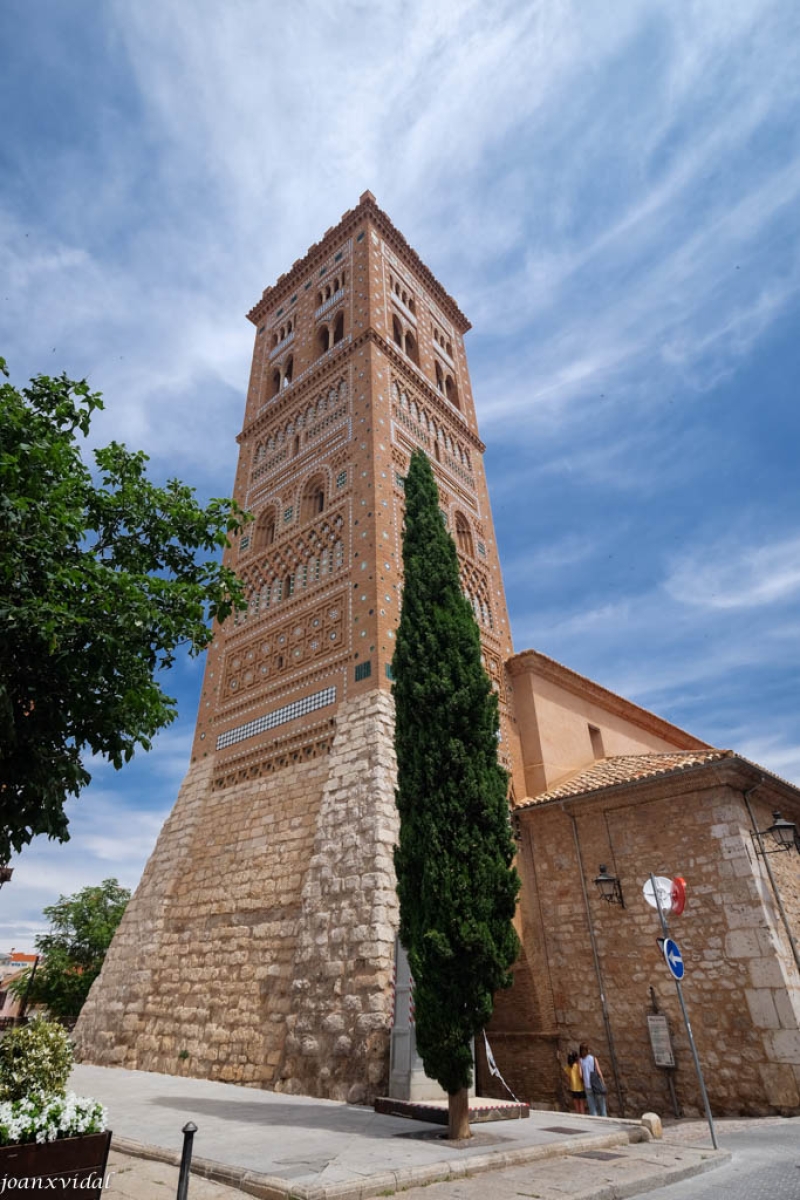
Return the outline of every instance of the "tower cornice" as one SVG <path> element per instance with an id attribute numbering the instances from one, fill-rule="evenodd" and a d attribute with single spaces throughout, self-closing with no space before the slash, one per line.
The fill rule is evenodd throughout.
<path id="1" fill-rule="evenodd" d="M 265 289 L 261 298 L 247 314 L 247 318 L 256 325 L 303 281 L 308 273 L 319 267 L 330 255 L 343 238 L 355 231 L 355 227 L 366 218 L 370 219 L 390 244 L 413 268 L 462 335 L 471 329 L 471 324 L 456 303 L 385 213 L 378 205 L 373 194 L 365 190 L 355 208 L 344 213 L 339 224 L 327 230 L 320 242 L 313 244 L 302 258 L 296 260 L 290 269 L 279 277 L 275 284 Z"/>

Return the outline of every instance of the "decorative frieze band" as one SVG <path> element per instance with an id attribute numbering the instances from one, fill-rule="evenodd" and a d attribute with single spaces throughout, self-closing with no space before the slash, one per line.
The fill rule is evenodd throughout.
<path id="1" fill-rule="evenodd" d="M 261 717 L 233 728 L 219 735 L 216 745 L 217 750 L 224 748 L 315 711 L 336 701 L 337 690 L 334 685 L 278 709 Z"/>

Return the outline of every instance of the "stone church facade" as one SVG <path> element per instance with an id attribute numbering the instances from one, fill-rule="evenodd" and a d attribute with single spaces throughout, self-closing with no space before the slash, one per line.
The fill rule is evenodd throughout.
<path id="1" fill-rule="evenodd" d="M 613 1056 L 618 1105 L 644 1104 L 653 1074 L 640 1034 L 628 1041 L 603 1014 L 604 975 L 585 967 L 586 942 L 618 936 L 593 926 L 612 914 L 581 898 L 598 856 L 616 863 L 636 844 L 648 869 L 686 874 L 694 820 L 733 832 L 715 835 L 703 859 L 703 895 L 720 894 L 724 880 L 745 880 L 746 831 L 730 815 L 726 785 L 714 782 L 719 807 L 691 799 L 650 809 L 650 775 L 602 784 L 580 773 L 638 758 L 668 792 L 687 764 L 717 781 L 722 753 L 534 652 L 514 656 L 463 338 L 470 323 L 369 194 L 265 292 L 248 315 L 257 330 L 233 495 L 255 518 L 226 556 L 245 581 L 250 607 L 217 631 L 207 659 L 190 769 L 75 1029 L 78 1053 L 95 1063 L 206 1077 L 363 1103 L 388 1090 L 397 917 L 392 855 L 396 835 L 391 664 L 402 593 L 401 552 L 404 476 L 414 447 L 427 451 L 437 479 L 443 517 L 457 544 L 463 585 L 480 627 L 485 665 L 500 700 L 502 760 L 510 772 L 510 801 L 518 822 L 523 890 L 518 920 L 523 946 L 514 989 L 500 997 L 492 1028 L 497 1061 L 522 1096 L 545 1105 L 563 1101 L 559 1060 L 569 1042 L 591 1035 L 601 1056 Z M 732 958 L 756 994 L 733 1017 L 761 1031 L 747 1043 L 753 1105 L 785 1109 L 800 1105 L 800 993 L 758 874 L 760 858 L 742 885 L 770 933 L 744 940 L 759 951 L 735 956 L 739 925 L 714 931 L 715 971 Z M 598 837 L 622 787 L 627 812 L 613 846 Z M 620 1015 L 627 1030 L 647 980 L 637 977 L 634 1004 L 618 981 Z M 799 820 L 798 792 L 778 781 L 781 803 Z M 797 869 L 793 861 L 782 868 L 797 919 Z M 585 862 L 570 847 L 576 820 L 588 838 Z M 687 834 L 669 857 L 670 838 L 654 836 L 660 826 Z M 557 786 L 574 777 L 579 790 L 562 796 Z M 629 785 L 645 787 L 640 811 Z M 648 855 L 636 836 L 658 847 Z M 479 1056 L 479 1082 L 489 1087 Z"/>

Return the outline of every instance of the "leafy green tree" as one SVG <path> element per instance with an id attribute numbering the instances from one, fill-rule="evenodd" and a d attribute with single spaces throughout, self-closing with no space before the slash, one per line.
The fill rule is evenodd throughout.
<path id="1" fill-rule="evenodd" d="M 61 896 L 57 903 L 43 910 L 51 925 L 50 931 L 35 938 L 36 950 L 42 957 L 34 974 L 29 972 L 11 985 L 16 995 L 27 998 L 27 1004 L 44 1004 L 51 1015 L 58 1017 L 77 1017 L 91 986 L 101 969 L 105 955 L 130 899 L 130 892 L 113 878 L 105 880 L 98 886 L 90 886 L 71 896 Z"/>
<path id="2" fill-rule="evenodd" d="M 90 782 L 86 755 L 106 757 L 117 769 L 176 717 L 175 701 L 164 692 L 157 672 L 171 665 L 180 644 L 199 654 L 211 641 L 210 619 L 223 619 L 243 603 L 241 584 L 218 560 L 219 551 L 246 518 L 234 501 L 215 498 L 202 507 L 191 488 L 173 479 L 160 488 L 146 478 L 147 456 L 115 442 L 94 452 L 95 476 L 81 457 L 79 438 L 88 434 L 93 413 L 103 407 L 100 395 L 64 376 L 38 376 L 22 391 L 3 381 L 0 387 L 0 863 L 41 832 L 61 841 L 69 839 L 64 802 Z M 0 359 L 0 373 L 9 376 L 4 360 Z"/>
<path id="3" fill-rule="evenodd" d="M 456 548 L 442 521 L 436 484 L 428 458 L 418 450 L 412 457 L 405 487 L 404 586 L 402 609 L 393 664 L 398 770 L 397 802 L 400 815 L 400 835 L 395 857 L 400 913 L 400 939 L 408 954 L 413 979 L 417 1042 L 426 1072 L 448 1092 L 450 1137 L 469 1137 L 467 1090 L 472 1082 L 471 1040 L 490 1019 L 495 991 L 511 984 L 509 970 L 518 953 L 518 940 L 512 924 L 520 879 L 512 865 L 514 846 L 509 827 L 507 795 L 508 778 L 497 757 L 499 722 L 497 700 L 482 665 L 479 631 L 469 604 L 462 594 Z"/>

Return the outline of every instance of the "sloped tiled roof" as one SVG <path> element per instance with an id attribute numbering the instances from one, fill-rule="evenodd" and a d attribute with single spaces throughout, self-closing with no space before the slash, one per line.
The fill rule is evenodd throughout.
<path id="1" fill-rule="evenodd" d="M 519 807 L 533 807 L 549 801 L 574 797 L 616 786 L 652 779 L 661 776 L 673 775 L 693 768 L 700 767 L 734 756 L 734 752 L 730 750 L 709 749 L 704 751 L 689 751 L 650 753 L 617 756 L 601 759 L 570 775 L 554 786 Z"/>

